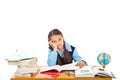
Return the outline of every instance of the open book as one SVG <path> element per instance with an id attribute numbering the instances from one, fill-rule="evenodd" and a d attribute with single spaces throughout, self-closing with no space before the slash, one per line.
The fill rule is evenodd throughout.
<path id="1" fill-rule="evenodd" d="M 49 67 L 51 66 L 45 66 L 40 68 L 40 75 L 46 75 L 52 77 L 50 78 L 55 78 L 59 76 L 61 72 L 71 70 L 75 70 L 79 68 L 80 67 L 74 66 L 77 64 L 75 63 L 70 63 L 72 64 L 61 65 L 63 66 L 57 65 Z"/>
<path id="2" fill-rule="evenodd" d="M 61 65 L 63 66 L 58 65 L 52 66 L 48 66 L 44 67 L 46 66 L 40 68 L 40 72 L 50 71 L 54 71 L 52 70 L 59 72 L 66 70 L 74 70 L 80 68 L 76 66 L 75 67 L 76 63 L 70 63 L 72 64 Z"/>
<path id="3" fill-rule="evenodd" d="M 115 77 L 112 73 L 112 72 L 103 68 L 101 67 L 103 66 L 84 66 L 83 68 L 75 70 L 75 77 L 110 77 L 115 78 Z"/>

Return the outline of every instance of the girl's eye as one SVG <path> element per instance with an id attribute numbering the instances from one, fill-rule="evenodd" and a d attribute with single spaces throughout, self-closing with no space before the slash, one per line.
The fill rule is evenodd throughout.
<path id="1" fill-rule="evenodd" d="M 61 38 L 58 40 L 61 41 Z"/>
<path id="2" fill-rule="evenodd" d="M 56 43 L 58 41 L 53 41 L 51 42 Z"/>

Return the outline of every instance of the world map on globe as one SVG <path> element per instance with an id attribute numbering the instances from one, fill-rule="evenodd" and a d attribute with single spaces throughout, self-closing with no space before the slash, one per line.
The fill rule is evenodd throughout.
<path id="1" fill-rule="evenodd" d="M 106 65 L 110 63 L 111 60 L 111 56 L 107 53 L 103 52 L 99 54 L 97 58 L 98 63 L 102 65 Z"/>

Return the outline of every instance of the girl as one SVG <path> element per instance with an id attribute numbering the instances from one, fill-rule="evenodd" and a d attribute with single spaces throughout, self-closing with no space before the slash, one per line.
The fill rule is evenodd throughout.
<path id="1" fill-rule="evenodd" d="M 81 67 L 80 68 L 86 65 L 86 62 L 83 60 L 82 59 L 78 54 L 77 49 L 73 46 L 67 43 L 64 39 L 63 35 L 60 30 L 56 29 L 54 29 L 50 31 L 48 35 L 48 41 L 49 45 L 48 52 L 49 53 L 47 62 L 49 66 L 53 66 L 59 64 L 57 65 L 62 65 L 72 63 L 73 59 L 75 62 L 79 62 L 75 65 L 77 66 Z"/>

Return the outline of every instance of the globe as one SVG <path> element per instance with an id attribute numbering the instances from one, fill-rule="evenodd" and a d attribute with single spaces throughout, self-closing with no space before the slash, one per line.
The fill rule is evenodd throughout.
<path id="1" fill-rule="evenodd" d="M 105 52 L 100 53 L 97 57 L 97 60 L 100 65 L 103 65 L 103 68 L 105 68 L 105 65 L 109 64 L 111 60 L 111 56 L 107 53 Z"/>

